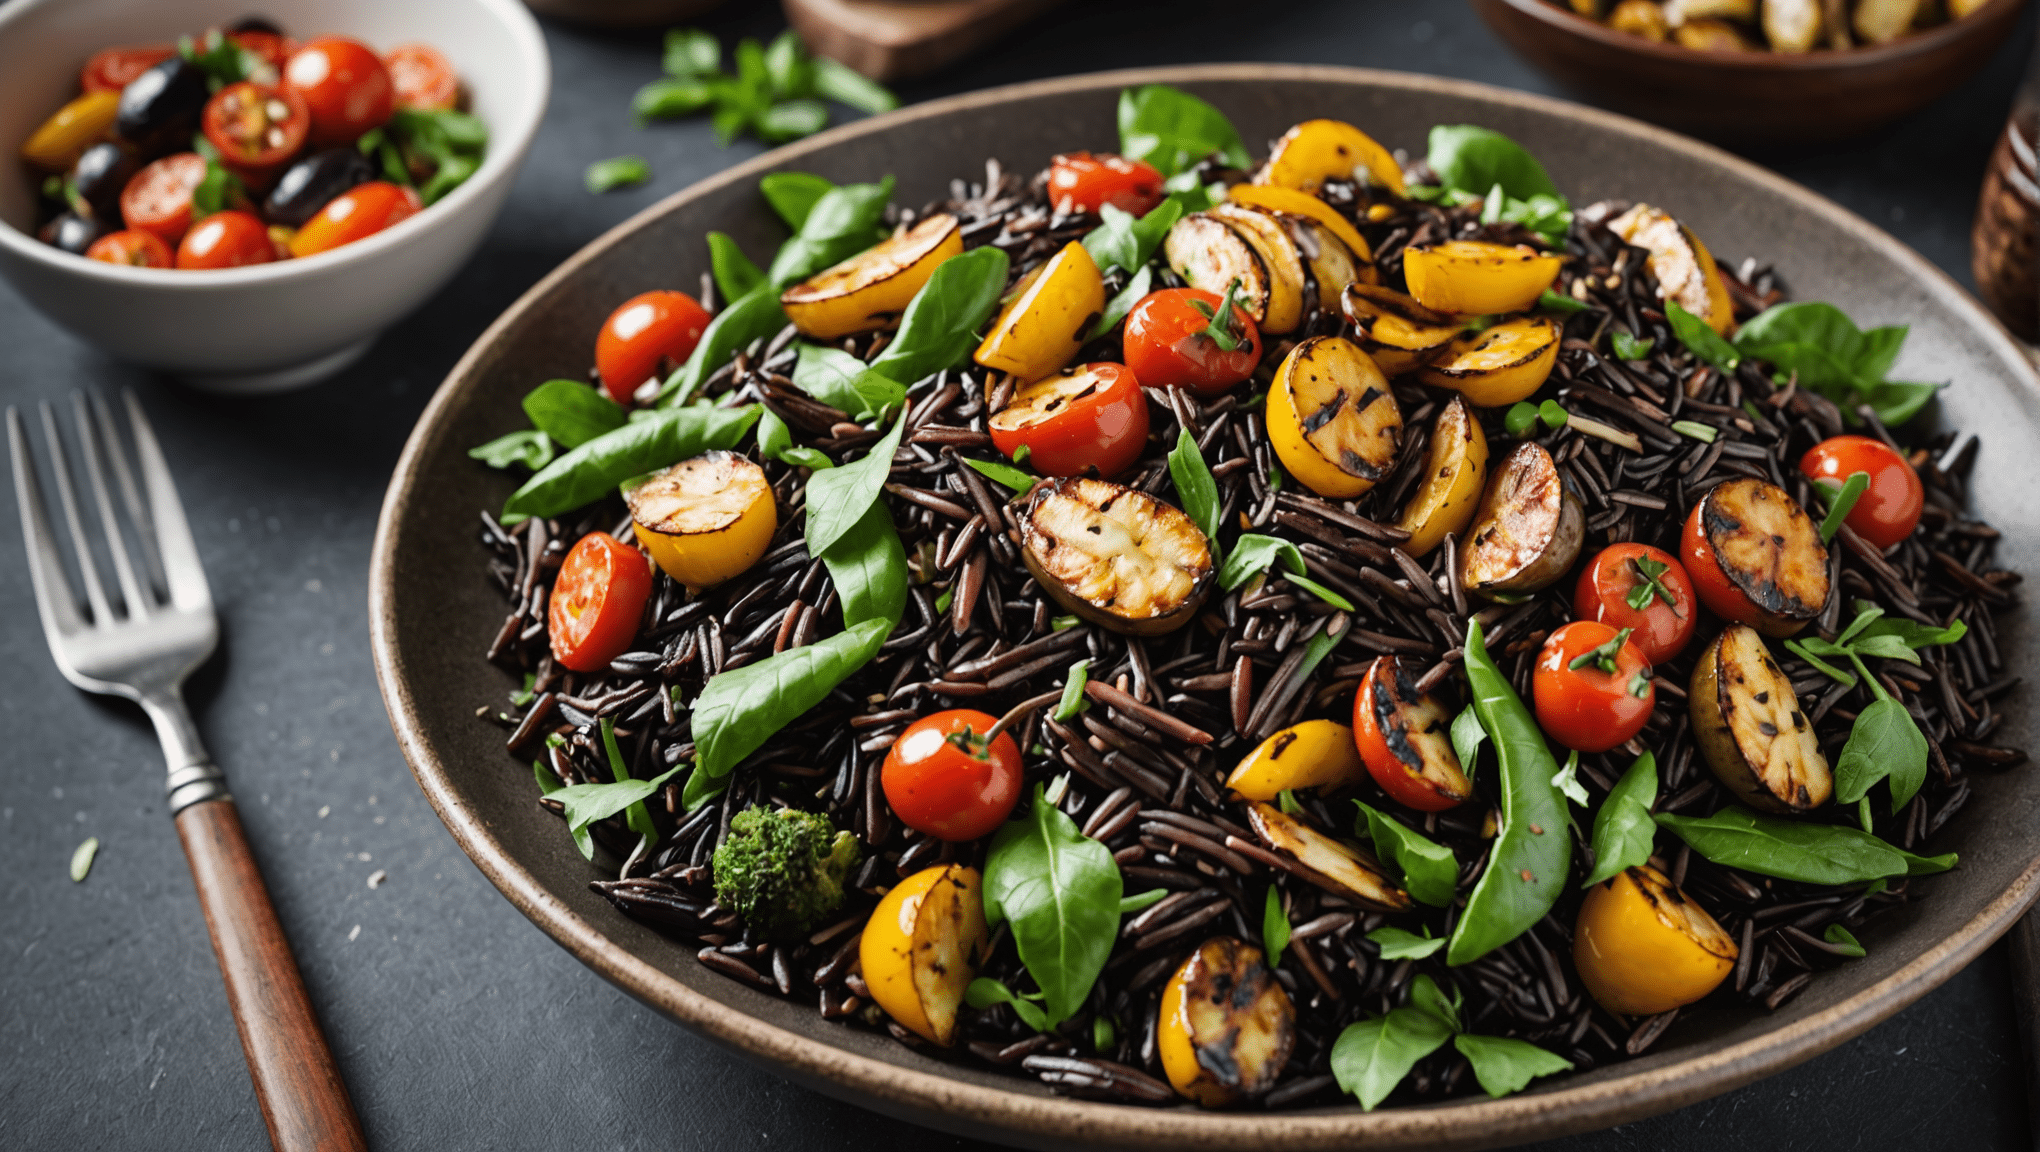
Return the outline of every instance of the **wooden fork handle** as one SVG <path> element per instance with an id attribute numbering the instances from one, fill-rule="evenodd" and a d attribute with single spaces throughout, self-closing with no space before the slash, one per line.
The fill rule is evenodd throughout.
<path id="1" fill-rule="evenodd" d="M 221 970 L 260 1107 L 276 1152 L 365 1152 L 366 1145 L 346 1089 L 306 993 L 303 982 L 247 842 L 233 799 L 222 798 L 186 805 L 175 818 Z"/>

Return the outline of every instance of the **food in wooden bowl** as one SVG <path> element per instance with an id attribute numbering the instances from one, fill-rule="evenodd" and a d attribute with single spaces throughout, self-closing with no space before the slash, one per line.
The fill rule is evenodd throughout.
<path id="1" fill-rule="evenodd" d="M 1952 21 L 1969 17 L 1986 7 L 1985 0 L 1886 0 L 1613 0 L 1565 0 L 1563 7 L 1613 29 L 1657 43 L 1669 42 L 1697 51 L 1771 51 L 1790 54 L 1888 44 Z"/>

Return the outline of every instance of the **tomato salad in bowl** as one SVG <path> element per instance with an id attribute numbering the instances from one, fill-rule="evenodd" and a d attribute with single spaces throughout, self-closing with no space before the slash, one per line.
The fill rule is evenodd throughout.
<path id="1" fill-rule="evenodd" d="M 229 268 L 316 255 L 380 232 L 436 202 L 478 170 L 487 147 L 487 128 L 460 109 L 461 82 L 448 58 L 427 44 L 403 44 L 383 54 L 352 38 L 322 35 L 299 43 L 266 19 L 252 17 L 166 44 L 110 47 L 94 54 L 79 70 L 79 94 L 52 114 L 20 147 L 21 159 L 43 176 L 41 241 L 90 259 L 131 266 L 187 270 Z"/>
<path id="2" fill-rule="evenodd" d="M 1684 1015 L 1774 1010 L 1865 949 L 1855 934 L 1959 864 L 1932 841 L 1970 796 L 1969 774 L 2019 765 L 2025 753 L 1992 744 L 2007 676 L 1995 640 L 2020 578 L 1991 561 L 1997 533 L 1965 511 L 1976 438 L 1920 427 L 1936 386 L 1890 378 L 1905 330 L 1862 330 L 1832 305 L 1789 301 L 1782 278 L 1752 258 L 1731 270 L 1676 215 L 1644 202 L 1573 206 L 1522 147 L 1480 126 L 1437 125 L 1422 160 L 1400 158 L 1352 123 L 1306 120 L 1255 160 L 1221 111 L 1172 87 L 1123 92 L 1118 153 L 1068 151 L 1028 179 L 998 163 L 920 208 L 893 204 L 893 188 L 776 171 L 760 187 L 793 234 L 763 267 L 718 232 L 698 294 L 662 290 L 620 302 L 592 342 L 590 379 L 544 381 L 522 401 L 530 423 L 470 452 L 525 478 L 500 511 L 481 512 L 487 574 L 512 605 L 485 656 L 520 681 L 494 722 L 586 859 L 604 861 L 595 890 L 732 979 L 914 1047 L 1116 1103 L 1286 1107 L 1496 1095 L 1650 1052 Z"/>

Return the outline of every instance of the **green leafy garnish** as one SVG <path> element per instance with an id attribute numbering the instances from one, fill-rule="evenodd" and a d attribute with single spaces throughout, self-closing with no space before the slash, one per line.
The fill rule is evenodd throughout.
<path id="1" fill-rule="evenodd" d="M 1628 868 L 1646 863 L 1652 852 L 1656 827 L 1650 809 L 1656 797 L 1658 783 L 1654 755 L 1647 751 L 1636 759 L 1611 790 L 1593 819 L 1592 842 L 1595 866 L 1581 886 L 1585 888 L 1609 879 Z"/>
<path id="2" fill-rule="evenodd" d="M 1381 959 L 1386 961 L 1427 958 L 1443 948 L 1446 942 L 1442 937 L 1419 936 L 1397 927 L 1385 926 L 1367 933 L 1366 938 L 1379 946 Z"/>
<path id="3" fill-rule="evenodd" d="M 584 176 L 584 185 L 589 192 L 598 194 L 616 189 L 644 184 L 652 177 L 649 161 L 638 155 L 625 155 L 597 161 L 589 165 Z"/>
<path id="4" fill-rule="evenodd" d="M 1194 439 L 1186 427 L 1179 431 L 1178 443 L 1168 454 L 1168 466 L 1183 510 L 1207 538 L 1214 553 L 1218 552 L 1218 540 L 1220 504 L 1215 481 Z"/>
<path id="5" fill-rule="evenodd" d="M 1043 998 L 1040 993 L 1024 994 L 1015 993 L 1001 981 L 990 977 L 977 977 L 966 987 L 965 1000 L 970 1007 L 982 1010 L 998 1004 L 1008 1004 L 1023 1023 L 1039 1032 L 1046 1032 L 1051 1026 L 1047 1014 L 1039 1002 Z"/>
<path id="6" fill-rule="evenodd" d="M 1291 923 L 1283 906 L 1278 886 L 1270 885 L 1263 906 L 1262 934 L 1267 967 L 1271 970 L 1279 966 L 1282 954 L 1289 942 L 1291 934 Z"/>
<path id="7" fill-rule="evenodd" d="M 534 472 L 544 469 L 554 458 L 555 452 L 553 441 L 543 432 L 528 429 L 510 433 L 469 450 L 468 455 L 494 468 L 502 469 L 519 463 Z"/>
<path id="8" fill-rule="evenodd" d="M 1166 177 L 1181 173 L 1213 154 L 1219 155 L 1228 167 L 1247 168 L 1252 161 L 1238 133 L 1229 120 L 1212 105 L 1184 91 L 1165 85 L 1149 85 L 1121 91 L 1117 114 L 1122 156 L 1151 164 Z"/>
<path id="9" fill-rule="evenodd" d="M 1032 805 L 995 833 L 984 869 L 983 900 L 987 925 L 1009 924 L 1020 960 L 1042 991 L 1046 1027 L 1053 1027 L 1076 1013 L 1088 997 L 1118 935 L 1123 881 L 1109 848 L 1082 835 L 1070 818 L 1045 800 L 1043 788 L 1037 784 Z"/>
<path id="10" fill-rule="evenodd" d="M 1654 348 L 1655 339 L 1640 339 L 1625 331 L 1617 331 L 1610 333 L 1611 347 L 1617 358 L 1626 361 L 1640 361 L 1646 359 Z"/>
<path id="11" fill-rule="evenodd" d="M 628 418 L 623 407 L 595 388 L 576 380 L 556 379 L 542 384 L 524 397 L 522 407 L 538 431 L 548 436 L 562 448 L 571 449 L 624 426 Z"/>
<path id="12" fill-rule="evenodd" d="M 1232 591 L 1279 562 L 1287 580 L 1339 609 L 1350 612 L 1355 610 L 1349 599 L 1304 575 L 1307 567 L 1296 545 L 1278 538 L 1248 533 L 1240 536 L 1221 567 L 1218 579 L 1222 590 Z"/>
<path id="13" fill-rule="evenodd" d="M 1824 544 L 1830 543 L 1869 484 L 1870 477 L 1867 472 L 1858 471 L 1850 474 L 1839 491 L 1824 494 L 1829 495 L 1829 507 L 1820 525 L 1820 536 Z"/>
<path id="14" fill-rule="evenodd" d="M 1065 723 L 1089 708 L 1084 691 L 1088 678 L 1089 658 L 1075 661 L 1067 671 L 1062 693 L 1052 717 L 1057 723 Z"/>
<path id="15" fill-rule="evenodd" d="M 1674 301 L 1667 300 L 1666 313 L 1675 334 L 1686 348 L 1704 362 L 1725 373 L 1733 372 L 1740 363 L 1742 356 L 1737 347 L 1721 337 L 1712 327 Z"/>
<path id="16" fill-rule="evenodd" d="M 1687 817 L 1661 812 L 1653 818 L 1711 862 L 1779 879 L 1821 885 L 1855 884 L 1886 877 L 1946 871 L 1958 861 L 1954 853 L 1933 857 L 1917 857 L 1855 828 L 1762 816 L 1736 805 L 1705 817 Z"/>
<path id="17" fill-rule="evenodd" d="M 1361 814 L 1355 830 L 1370 839 L 1383 863 L 1399 874 L 1404 887 L 1413 898 L 1435 907 L 1450 906 L 1456 892 L 1458 865 L 1452 849 L 1427 837 L 1390 816 L 1360 801 L 1355 802 Z"/>
<path id="18" fill-rule="evenodd" d="M 1744 323 L 1735 334 L 1734 347 L 1741 355 L 1769 363 L 1780 373 L 1794 375 L 1800 385 L 1835 401 L 1846 419 L 1856 422 L 1855 407 L 1867 403 L 1884 424 L 1895 427 L 1907 421 L 1932 398 L 1939 384 L 1893 381 L 1887 378 L 1909 330 L 1903 326 L 1889 326 L 1863 331 L 1835 306 L 1817 301 L 1775 305 Z"/>
<path id="19" fill-rule="evenodd" d="M 768 143 L 781 143 L 812 134 L 827 126 L 830 114 L 821 100 L 834 100 L 873 115 L 895 109 L 899 102 L 889 91 L 836 61 L 810 55 L 797 33 L 787 29 L 767 47 L 748 37 L 739 42 L 734 54 L 735 75 L 723 72 L 721 47 L 713 35 L 698 30 L 676 29 L 668 32 L 662 64 L 667 75 L 638 89 L 631 103 L 637 121 L 674 118 L 709 111 L 719 141 L 726 146 L 746 130 Z"/>

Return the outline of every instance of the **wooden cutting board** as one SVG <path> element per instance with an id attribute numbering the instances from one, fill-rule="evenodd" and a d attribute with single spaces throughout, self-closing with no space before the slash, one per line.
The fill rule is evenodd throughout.
<path id="1" fill-rule="evenodd" d="M 1054 0 L 782 0 L 787 18 L 812 51 L 839 61 L 876 80 L 884 82 L 926 75 L 957 61 L 1063 1 Z"/>

